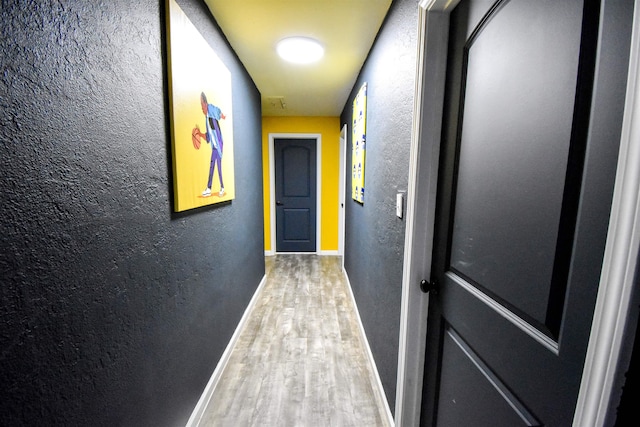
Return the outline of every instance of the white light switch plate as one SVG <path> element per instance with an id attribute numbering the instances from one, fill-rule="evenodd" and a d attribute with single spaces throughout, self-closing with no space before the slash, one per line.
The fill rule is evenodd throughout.
<path id="1" fill-rule="evenodd" d="M 397 193 L 396 202 L 396 213 L 397 217 L 402 218 L 403 216 L 403 203 L 404 195 L 401 193 Z"/>

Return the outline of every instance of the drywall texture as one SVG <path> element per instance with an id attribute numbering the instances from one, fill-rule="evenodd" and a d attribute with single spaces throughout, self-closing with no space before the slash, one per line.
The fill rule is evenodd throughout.
<path id="1" fill-rule="evenodd" d="M 417 49 L 418 6 L 414 0 L 394 1 L 373 47 L 341 115 L 341 124 L 348 124 L 347 169 L 346 176 L 350 177 L 352 134 L 352 102 L 362 84 L 367 83 L 366 149 L 365 170 L 365 197 L 362 205 L 350 198 L 351 183 L 348 179 L 345 212 L 345 265 L 371 349 L 392 411 L 395 404 L 402 279 L 403 253 L 405 230 L 405 221 L 396 217 L 396 192 L 407 190 Z"/>
<path id="2" fill-rule="evenodd" d="M 164 2 L 118 0 L 96 3 L 90 0 L 46 2 L 16 1 L 3 3 L 0 12 L 1 47 L 0 72 L 0 290 L 2 297 L 0 308 L 0 425 L 129 426 L 184 426 L 214 370 L 264 272 L 261 171 L 261 118 L 259 93 L 220 32 L 202 1 L 183 0 L 178 3 L 232 72 L 235 157 L 242 168 L 236 166 L 236 199 L 226 205 L 173 214 L 167 86 Z"/>

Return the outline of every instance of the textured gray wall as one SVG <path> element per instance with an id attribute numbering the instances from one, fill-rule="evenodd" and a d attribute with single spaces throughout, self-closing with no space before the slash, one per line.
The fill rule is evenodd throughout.
<path id="1" fill-rule="evenodd" d="M 33 2 L 3 1 L 0 10 L 1 53 L 0 60 L 0 293 L 0 425 L 184 426 L 264 273 L 260 99 L 258 91 L 220 33 L 207 8 L 198 0 L 180 0 L 182 8 L 232 72 L 237 199 L 230 203 L 174 215 L 173 208 L 167 88 L 164 1 L 138 0 Z"/>
<path id="2" fill-rule="evenodd" d="M 350 176 L 352 132 L 352 102 L 362 84 L 367 82 L 368 88 L 366 127 L 367 143 L 366 149 L 365 196 L 363 205 L 352 200 L 350 195 L 351 183 L 347 182 L 347 200 L 345 212 L 346 229 L 345 240 L 345 265 L 371 349 L 392 411 L 395 403 L 405 227 L 405 221 L 395 216 L 396 192 L 407 190 L 416 64 L 418 13 L 417 1 L 412 0 L 395 0 L 341 115 L 341 123 L 348 125 L 347 176 Z"/>

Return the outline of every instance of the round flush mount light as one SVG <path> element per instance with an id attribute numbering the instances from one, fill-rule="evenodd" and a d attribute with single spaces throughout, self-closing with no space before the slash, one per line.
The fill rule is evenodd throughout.
<path id="1" fill-rule="evenodd" d="M 312 63 L 320 59 L 324 54 L 324 49 L 320 43 L 313 39 L 305 37 L 288 37 L 278 42 L 276 49 L 280 57 L 287 61 L 300 64 L 307 64 Z"/>

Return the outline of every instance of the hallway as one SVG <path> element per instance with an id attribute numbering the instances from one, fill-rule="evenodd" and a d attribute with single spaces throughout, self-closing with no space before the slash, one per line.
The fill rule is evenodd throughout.
<path id="1" fill-rule="evenodd" d="M 266 261 L 266 282 L 230 356 L 229 362 L 226 367 L 199 424 L 200 427 L 227 426 L 388 426 L 389 424 L 373 371 L 366 353 L 350 291 L 342 270 L 340 256 L 295 255 L 269 256 Z"/>

